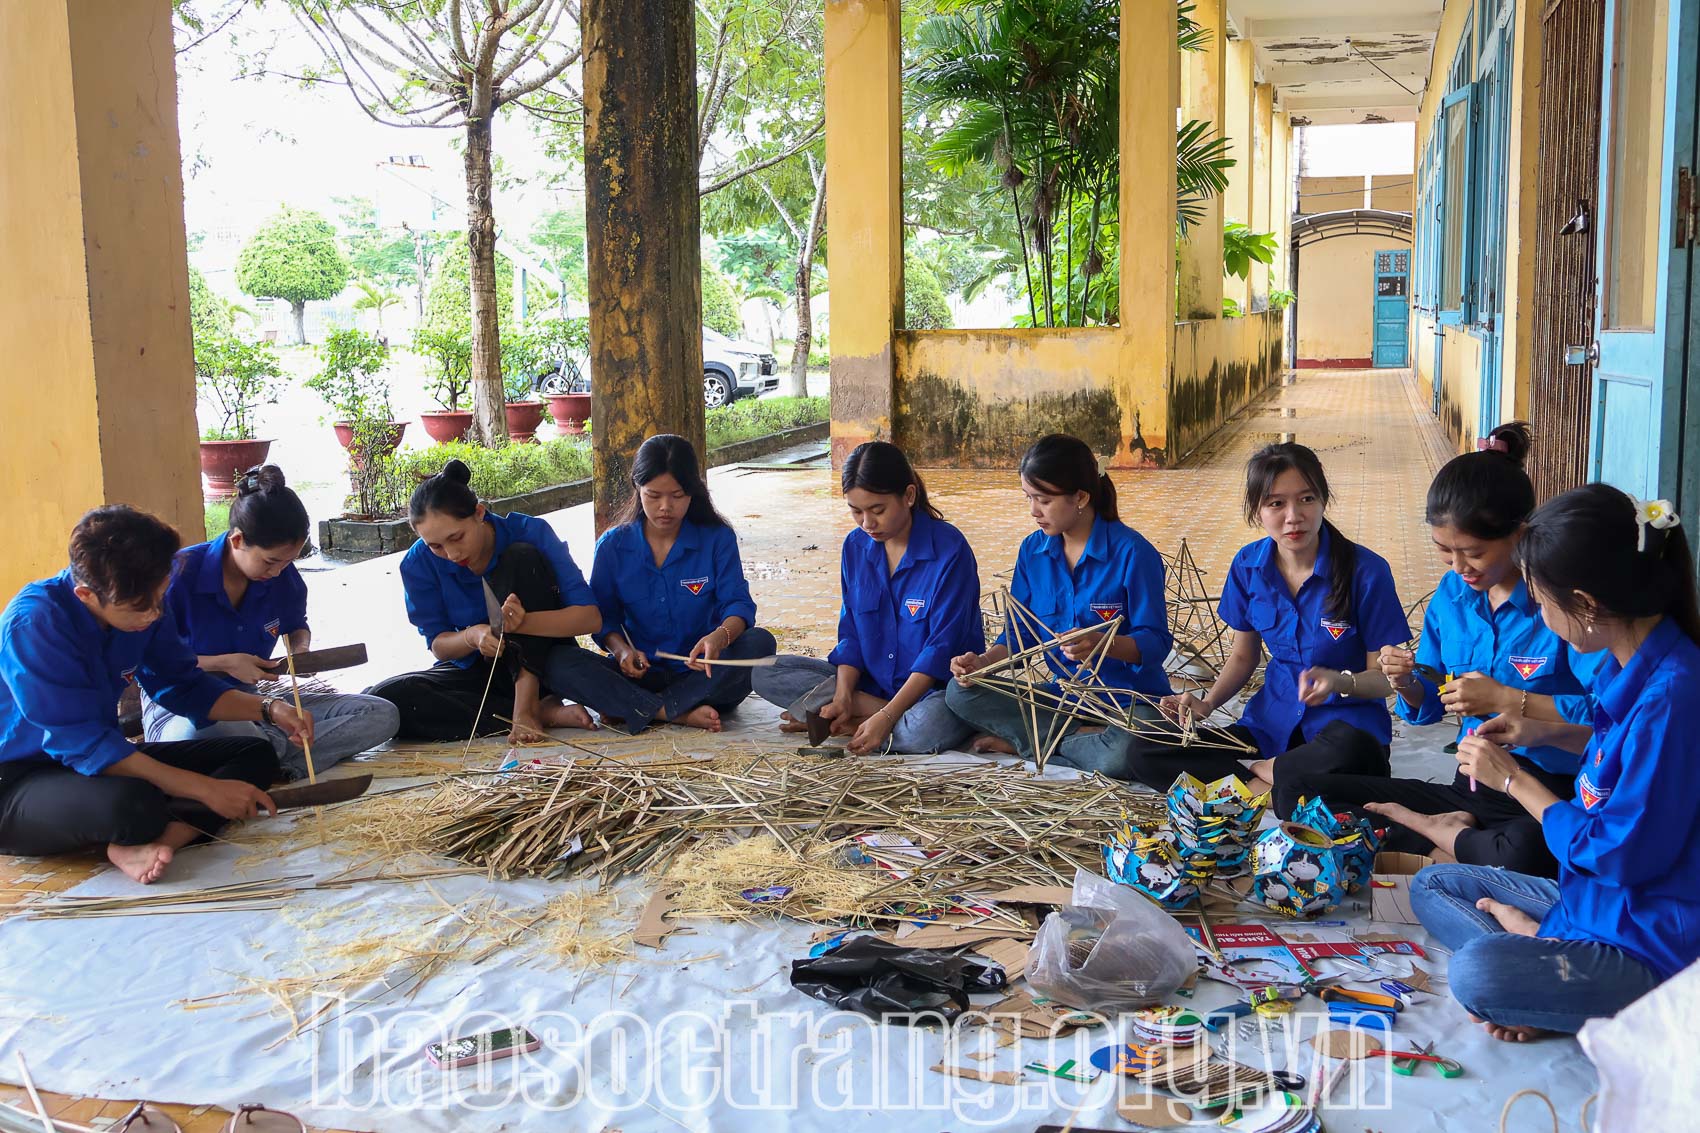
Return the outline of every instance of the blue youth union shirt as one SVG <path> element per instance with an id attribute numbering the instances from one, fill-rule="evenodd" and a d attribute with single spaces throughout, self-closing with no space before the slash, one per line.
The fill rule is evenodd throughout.
<path id="1" fill-rule="evenodd" d="M 166 616 L 141 631 L 125 632 L 104 628 L 77 598 L 69 569 L 54 577 L 26 585 L 0 616 L 0 763 L 47 757 L 85 775 L 96 775 L 138 750 L 123 736 L 118 725 L 117 704 L 127 683 L 133 681 L 170 711 L 205 726 L 213 703 L 229 689 L 198 669 L 195 655 Z"/>
<path id="2" fill-rule="evenodd" d="M 1470 588 L 1454 570 L 1445 573 L 1426 610 L 1416 660 L 1446 675 L 1480 672 L 1513 689 L 1552 696 L 1562 717 L 1584 725 L 1592 720 L 1588 688 L 1607 653 L 1578 654 L 1547 627 L 1525 583 L 1521 581 L 1497 610 L 1491 608 L 1486 594 Z M 1574 775 L 1583 757 L 1555 746 L 1510 749 L 1547 772 Z M 1398 697 L 1394 704 L 1401 717 L 1417 725 L 1433 724 L 1445 716 L 1437 686 L 1420 675 L 1415 676 L 1424 688 L 1423 704 L 1414 708 Z M 1483 717 L 1467 717 L 1460 722 L 1460 736 L 1481 725 Z"/>
<path id="3" fill-rule="evenodd" d="M 228 540 L 228 532 L 211 541 L 186 548 L 179 552 L 176 572 L 166 594 L 166 615 L 197 656 L 244 653 L 270 658 L 279 637 L 307 627 L 307 588 L 296 567 L 290 563 L 274 579 L 250 581 L 239 605 L 232 607 L 223 583 L 223 559 Z M 227 674 L 210 674 L 232 688 L 241 683 Z"/>
<path id="4" fill-rule="evenodd" d="M 983 623 L 979 607 L 979 573 L 973 550 L 955 526 L 916 510 L 907 546 L 896 570 L 888 573 L 884 546 L 857 527 L 847 535 L 841 553 L 842 604 L 836 645 L 827 658 L 833 665 L 848 665 L 862 671 L 859 689 L 889 700 L 913 673 L 925 673 L 941 685 L 950 679 L 950 660 L 958 654 L 985 650 Z"/>
<path id="5" fill-rule="evenodd" d="M 1595 684 L 1594 735 L 1577 778 L 1575 798 L 1550 804 L 1541 815 L 1543 836 L 1559 864 L 1559 900 L 1545 915 L 1538 935 L 1566 939 L 1597 940 L 1620 948 L 1666 979 L 1700 959 L 1700 754 L 1700 649 L 1667 617 L 1648 635 L 1626 667 L 1606 652 Z"/>
<path id="6" fill-rule="evenodd" d="M 1350 617 L 1338 620 L 1327 613 L 1332 535 L 1323 528 L 1312 575 L 1293 596 L 1279 570 L 1276 544 L 1266 536 L 1239 550 L 1231 564 L 1219 605 L 1219 616 L 1231 630 L 1257 632 L 1268 652 L 1264 686 L 1250 700 L 1239 722 L 1251 729 L 1263 757 L 1273 757 L 1287 751 L 1296 728 L 1307 742 L 1331 721 L 1341 720 L 1372 735 L 1385 745 L 1391 741 L 1391 721 L 1385 702 L 1336 697 L 1309 709 L 1298 698 L 1298 676 L 1310 667 L 1361 672 L 1369 655 L 1388 645 L 1402 645 L 1412 637 L 1387 561 L 1360 544 L 1357 549 Z"/>
<path id="7" fill-rule="evenodd" d="M 697 642 L 733 615 L 754 626 L 756 610 L 742 569 L 736 534 L 727 526 L 701 526 L 685 518 L 663 564 L 657 568 L 640 520 L 607 530 L 597 542 L 590 581 L 602 619 L 602 631 L 594 639 L 605 648 L 608 633 L 618 631 L 658 666 L 683 673 L 684 663 L 654 658 L 658 650 L 688 655 Z"/>
<path id="8" fill-rule="evenodd" d="M 483 589 L 484 577 L 435 554 L 422 542 L 416 542 L 405 554 L 400 568 L 409 619 L 429 643 L 441 634 L 488 622 Z M 552 564 L 564 607 L 596 605 L 595 597 L 562 541 L 544 520 L 515 512 L 503 517 L 487 510 L 484 520 L 492 525 L 495 537 L 494 552 L 485 574 L 495 569 L 504 550 L 515 542 L 533 545 Z M 470 667 L 479 656 L 476 652 L 453 662 L 462 668 Z"/>
<path id="9" fill-rule="evenodd" d="M 1123 523 L 1098 516 L 1074 570 L 1070 570 L 1064 553 L 1062 536 L 1033 531 L 1020 544 L 1010 594 L 1033 613 L 1054 636 L 1083 627 L 1101 627 L 1120 616 L 1119 635 L 1133 637 L 1142 655 L 1139 665 L 1106 657 L 1099 666 L 1098 677 L 1112 689 L 1127 689 L 1159 698 L 1173 691 L 1163 665 L 1173 645 L 1166 606 L 1165 573 L 1160 554 L 1144 537 Z M 1057 649 L 1046 654 L 1050 669 L 1061 677 L 1074 677 L 1079 667 Z M 999 642 L 1016 651 L 1023 642 L 1012 642 L 1007 628 Z"/>

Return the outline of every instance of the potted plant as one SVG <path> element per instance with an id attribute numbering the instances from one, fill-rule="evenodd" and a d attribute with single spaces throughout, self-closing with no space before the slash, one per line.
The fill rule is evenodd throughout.
<path id="1" fill-rule="evenodd" d="M 510 440 L 519 443 L 533 441 L 541 419 L 543 407 L 541 402 L 535 399 L 535 379 L 542 366 L 542 352 L 536 336 L 523 331 L 513 331 L 502 337 L 502 363 L 507 429 Z"/>
<path id="2" fill-rule="evenodd" d="M 390 350 L 374 337 L 350 328 L 329 333 L 317 352 L 324 368 L 305 383 L 325 400 L 333 412 L 332 422 L 340 444 L 349 451 L 356 470 L 369 453 L 389 454 L 399 445 L 407 424 L 393 420 L 388 381 L 381 376 Z"/>
<path id="3" fill-rule="evenodd" d="M 564 434 L 578 435 L 584 433 L 591 411 L 592 402 L 589 381 L 582 366 L 589 346 L 588 319 L 584 318 L 541 319 L 533 331 L 542 348 L 543 375 L 540 386 L 557 429 Z"/>
<path id="4" fill-rule="evenodd" d="M 200 462 L 206 498 L 221 499 L 233 495 L 235 479 L 247 469 L 264 462 L 272 440 L 255 439 L 254 413 L 258 405 L 276 403 L 283 371 L 275 354 L 259 343 L 246 342 L 230 334 L 208 334 L 196 337 L 194 353 L 197 387 L 208 405 L 220 415 L 218 424 L 203 431 L 200 447 Z"/>
<path id="5" fill-rule="evenodd" d="M 437 329 L 421 328 L 414 336 L 413 349 L 431 363 L 434 370 L 427 389 L 442 410 L 421 413 L 421 422 L 426 432 L 435 443 L 463 440 L 472 425 L 473 413 L 464 407 L 471 389 L 471 344 L 469 331 L 462 329 Z"/>

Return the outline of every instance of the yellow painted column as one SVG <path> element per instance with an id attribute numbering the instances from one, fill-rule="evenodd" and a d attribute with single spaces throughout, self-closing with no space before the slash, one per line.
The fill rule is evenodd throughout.
<path id="1" fill-rule="evenodd" d="M 1532 297 L 1535 284 L 1535 264 L 1537 201 L 1533 187 L 1537 185 L 1543 19 L 1539 2 L 1519 0 L 1513 24 L 1514 79 L 1507 153 L 1518 171 L 1507 186 L 1505 293 L 1501 305 L 1503 355 L 1499 420 L 1528 420 L 1532 400 L 1533 320 L 1522 315 L 1526 297 Z M 1483 434 L 1500 421 L 1482 422 Z"/>
<path id="2" fill-rule="evenodd" d="M 1255 233 L 1266 233 L 1272 230 L 1271 209 L 1273 86 L 1267 83 L 1255 83 L 1253 111 L 1254 159 L 1251 186 L 1252 196 L 1250 225 Z M 1266 305 L 1270 275 L 1268 265 L 1255 262 L 1251 266 L 1250 283 L 1252 307 L 1260 309 Z"/>
<path id="3" fill-rule="evenodd" d="M 1114 467 L 1160 466 L 1166 459 L 1174 319 L 1175 98 L 1180 72 L 1174 5 L 1143 0 L 1121 0 L 1120 141 L 1120 346 L 1115 388 L 1121 415 L 1122 442 L 1113 458 Z"/>
<path id="4" fill-rule="evenodd" d="M 901 321 L 902 297 L 900 0 L 827 0 L 825 11 L 825 67 L 827 194 L 827 229 L 833 260 L 830 274 L 831 408 L 832 455 L 836 467 L 856 445 L 871 439 L 892 439 L 895 393 L 894 333 Z"/>
<path id="5" fill-rule="evenodd" d="M 1276 252 L 1269 271 L 1270 289 L 1290 289 L 1290 260 L 1289 243 L 1293 207 L 1290 163 L 1292 151 L 1292 130 L 1288 112 L 1277 108 L 1272 112 L 1271 141 L 1270 207 L 1271 230 L 1276 235 Z"/>
<path id="6" fill-rule="evenodd" d="M 1221 317 L 1224 196 L 1216 193 L 1203 202 L 1203 219 L 1192 227 L 1180 245 L 1177 311 L 1180 317 L 1193 319 Z M 1205 49 L 1182 54 L 1182 121 L 1196 120 L 1209 123 L 1216 137 L 1224 132 L 1224 85 L 1227 50 L 1222 0 L 1198 0 L 1192 17 L 1210 37 Z"/>
<path id="7" fill-rule="evenodd" d="M 1230 40 L 1226 54 L 1223 105 L 1225 131 L 1230 140 L 1230 154 L 1237 162 L 1229 171 L 1229 188 L 1223 202 L 1225 221 L 1251 222 L 1252 216 L 1252 178 L 1254 162 L 1253 103 L 1254 63 L 1252 46 L 1246 40 Z M 1250 291 L 1248 281 L 1224 275 L 1224 296 L 1236 300 L 1242 310 L 1249 309 Z"/>
<path id="8" fill-rule="evenodd" d="M 203 538 L 180 153 L 170 0 L 9 0 L 0 7 L 0 238 L 13 270 L 0 277 L 0 342 L 6 343 L 7 380 L 0 384 L 0 416 L 8 433 L 0 452 L 0 480 L 8 487 L 8 548 L 0 566 L 0 601 L 24 583 L 62 568 L 70 529 L 86 509 L 108 502 L 126 502 L 159 513 L 192 542 Z"/>

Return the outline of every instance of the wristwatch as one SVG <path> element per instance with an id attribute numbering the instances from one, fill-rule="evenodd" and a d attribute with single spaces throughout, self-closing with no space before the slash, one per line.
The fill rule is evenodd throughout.
<path id="1" fill-rule="evenodd" d="M 261 699 L 260 712 L 262 722 L 268 725 L 273 725 L 272 709 L 276 702 L 275 698 L 267 696 Z"/>

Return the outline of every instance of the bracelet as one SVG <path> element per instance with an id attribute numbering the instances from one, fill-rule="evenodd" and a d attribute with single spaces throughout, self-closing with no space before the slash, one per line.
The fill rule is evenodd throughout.
<path id="1" fill-rule="evenodd" d="M 270 697 L 262 697 L 260 705 L 260 714 L 261 720 L 264 724 L 271 725 L 274 723 L 272 715 L 272 707 L 275 702 L 274 698 Z"/>
<path id="2" fill-rule="evenodd" d="M 1526 716 L 1526 710 L 1529 693 L 1529 690 L 1525 688 L 1522 692 L 1518 712 L 1520 716 Z"/>
<path id="3" fill-rule="evenodd" d="M 1502 792 L 1509 796 L 1511 792 L 1511 787 L 1516 774 L 1515 770 L 1513 773 L 1507 776 L 1502 787 Z"/>
<path id="4" fill-rule="evenodd" d="M 1350 686 L 1350 692 L 1339 694 L 1343 696 L 1357 697 L 1356 687 L 1357 673 L 1347 670 L 1342 670 L 1340 674 L 1348 679 Z"/>
<path id="5" fill-rule="evenodd" d="M 730 631 L 723 624 L 715 628 L 726 635 L 726 645 L 728 648 L 734 639 Z"/>

